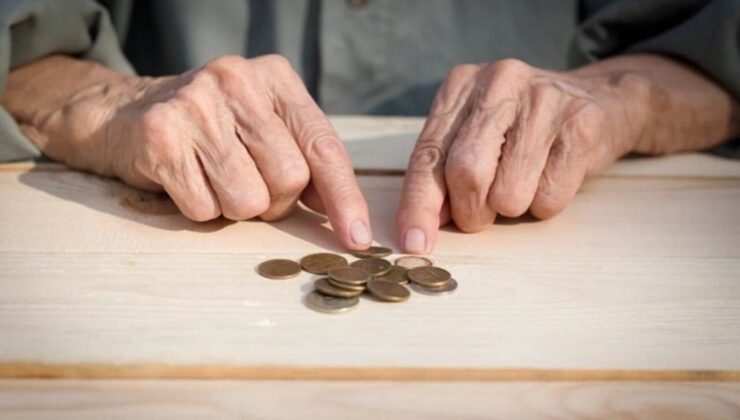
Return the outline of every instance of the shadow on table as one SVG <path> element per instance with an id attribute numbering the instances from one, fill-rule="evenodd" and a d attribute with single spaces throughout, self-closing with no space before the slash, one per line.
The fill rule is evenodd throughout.
<path id="1" fill-rule="evenodd" d="M 221 218 L 203 223 L 193 222 L 182 215 L 172 200 L 165 193 L 150 193 L 127 186 L 116 180 L 78 171 L 62 169 L 48 169 L 36 167 L 20 175 L 19 180 L 23 184 L 61 199 L 74 202 L 94 210 L 157 228 L 172 231 L 188 230 L 199 232 L 211 232 L 219 230 L 235 222 Z"/>
<path id="2" fill-rule="evenodd" d="M 195 222 L 182 215 L 176 205 L 166 194 L 145 192 L 128 186 L 116 180 L 74 170 L 46 169 L 42 168 L 33 169 L 20 175 L 20 183 L 61 199 L 74 202 L 94 210 L 153 227 L 170 231 L 186 230 L 205 233 L 218 231 L 237 222 L 220 217 L 209 222 Z M 291 216 L 281 221 L 272 223 L 275 228 L 324 248 L 339 251 L 333 232 L 326 226 L 326 217 L 303 208 L 298 208 Z M 241 223 L 265 223 L 257 219 L 240 222 Z"/>
<path id="3" fill-rule="evenodd" d="M 205 233 L 218 231 L 237 222 L 222 218 L 202 223 L 192 221 L 183 216 L 168 195 L 141 191 L 123 184 L 117 180 L 55 166 L 39 166 L 19 175 L 20 182 L 28 186 L 64 200 L 75 202 L 92 209 L 156 228 L 172 231 L 186 230 Z M 413 144 L 413 132 L 357 139 L 347 142 L 347 148 L 356 167 L 379 168 L 379 172 L 390 170 L 401 174 Z M 271 223 L 275 228 L 325 249 L 340 252 L 344 251 L 339 245 L 325 217 L 300 206 L 292 215 L 281 221 Z M 399 198 L 385 195 L 381 198 L 368 195 L 366 191 L 374 237 L 377 242 L 397 249 L 395 226 L 395 208 L 387 200 Z M 526 215 L 519 218 L 497 218 L 496 224 L 511 225 L 536 221 L 533 217 Z M 447 225 L 441 229 L 448 232 L 461 232 L 452 225 Z M 398 190 L 385 191 L 385 194 L 400 194 L 400 180 Z M 249 220 L 240 223 L 264 223 L 259 220 Z M 397 181 L 402 178 L 393 176 Z M 377 150 L 377 155 L 370 156 Z"/>
<path id="4" fill-rule="evenodd" d="M 91 209 L 159 229 L 174 231 L 186 230 L 205 233 L 218 231 L 236 223 L 222 217 L 208 222 L 194 222 L 183 216 L 174 203 L 166 194 L 145 192 L 128 186 L 117 180 L 79 171 L 71 170 L 61 166 L 41 164 L 19 176 L 20 183 L 55 197 L 77 203 Z M 298 208 L 291 216 L 281 221 L 271 223 L 279 230 L 323 248 L 339 252 L 343 251 L 334 237 L 325 217 L 304 208 Z M 347 148 L 354 160 L 371 166 L 378 162 L 395 165 L 395 162 L 384 161 L 385 157 L 392 155 L 398 157 L 398 153 L 388 154 L 388 150 L 410 141 L 410 135 L 399 135 L 395 134 L 353 140 L 347 143 Z M 371 208 L 371 215 L 379 215 L 373 221 L 376 239 L 384 243 L 393 240 L 393 217 L 386 219 Z M 264 223 L 259 220 L 249 220 L 240 223 Z M 380 151 L 377 156 L 367 156 L 375 150 Z M 398 160 L 405 162 L 408 157 L 404 156 Z M 404 147 L 409 148 L 408 143 Z"/>
<path id="5" fill-rule="evenodd" d="M 325 216 L 299 206 L 294 211 L 289 217 L 280 221 L 272 222 L 272 226 L 284 232 L 307 241 L 326 250 L 336 252 L 346 252 L 340 246 L 328 224 L 328 220 Z M 265 223 L 258 220 L 251 220 L 246 223 Z"/>

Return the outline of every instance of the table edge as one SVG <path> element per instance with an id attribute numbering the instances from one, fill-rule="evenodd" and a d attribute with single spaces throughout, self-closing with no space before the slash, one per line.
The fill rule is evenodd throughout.
<path id="1" fill-rule="evenodd" d="M 434 367 L 343 367 L 268 365 L 186 365 L 145 363 L 135 364 L 107 364 L 91 363 L 69 364 L 46 364 L 20 361 L 0 363 L 0 379 L 38 378 L 51 379 L 236 379 L 263 380 L 362 380 L 385 381 L 389 380 L 414 381 L 621 381 L 740 382 L 740 370 L 600 369 L 500 368 Z"/>

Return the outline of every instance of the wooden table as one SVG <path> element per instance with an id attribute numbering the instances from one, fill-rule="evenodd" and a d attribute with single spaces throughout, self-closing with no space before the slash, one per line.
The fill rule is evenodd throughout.
<path id="1" fill-rule="evenodd" d="M 305 209 L 279 223 L 213 221 L 199 225 L 175 214 L 168 200 L 129 189 L 118 182 L 69 170 L 60 165 L 19 163 L 0 166 L 0 372 L 0 417 L 31 418 L 162 417 L 162 409 L 173 417 L 294 418 L 315 410 L 324 417 L 385 418 L 509 418 L 537 416 L 639 418 L 740 418 L 740 162 L 689 153 L 660 159 L 624 159 L 598 179 L 589 180 L 564 214 L 543 223 L 526 218 L 500 221 L 482 233 L 469 236 L 444 227 L 432 259 L 452 272 L 460 285 L 457 293 L 441 298 L 415 294 L 405 304 L 384 304 L 364 299 L 353 312 L 338 317 L 311 312 L 301 301 L 314 277 L 304 274 L 293 280 L 270 281 L 256 275 L 255 266 L 269 257 L 297 258 L 321 250 L 340 251 L 324 218 Z M 336 117 L 333 122 L 349 149 L 369 204 L 376 241 L 396 248 L 393 219 L 408 153 L 421 126 L 422 119 Z"/>

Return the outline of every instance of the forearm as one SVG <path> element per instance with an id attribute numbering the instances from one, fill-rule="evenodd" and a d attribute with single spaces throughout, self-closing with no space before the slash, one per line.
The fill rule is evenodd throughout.
<path id="1" fill-rule="evenodd" d="M 100 131 L 127 96 L 131 96 L 137 78 L 123 75 L 95 62 L 75 59 L 67 56 L 55 55 L 40 60 L 12 71 L 8 76 L 6 88 L 1 99 L 3 105 L 17 121 L 23 133 L 47 156 L 86 169 L 107 173 L 106 169 L 93 167 L 73 161 L 81 148 L 100 147 L 101 142 L 93 141 L 93 137 L 101 135 Z M 70 106 L 84 101 L 93 96 L 108 97 L 93 110 Z M 69 126 L 74 120 L 74 127 Z M 71 111 L 78 115 L 70 115 Z"/>
<path id="2" fill-rule="evenodd" d="M 648 154 L 662 154 L 682 151 L 707 149 L 729 139 L 740 136 L 740 105 L 730 94 L 700 72 L 688 65 L 662 56 L 645 54 L 620 56 L 574 70 L 570 73 L 577 76 L 606 78 L 612 83 L 628 80 L 639 85 L 636 90 L 643 92 L 626 100 L 626 111 L 635 125 L 640 127 L 633 141 L 632 152 Z"/>

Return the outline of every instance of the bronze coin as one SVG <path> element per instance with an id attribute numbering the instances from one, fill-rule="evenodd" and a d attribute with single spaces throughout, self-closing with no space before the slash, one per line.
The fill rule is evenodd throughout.
<path id="1" fill-rule="evenodd" d="M 365 258 L 354 261 L 350 264 L 350 268 L 351 267 L 367 271 L 374 277 L 379 277 L 389 272 L 392 266 L 392 265 L 389 261 L 379 258 Z"/>
<path id="2" fill-rule="evenodd" d="M 402 284 L 405 284 L 409 282 L 408 278 L 406 275 L 408 271 L 406 268 L 400 266 L 394 265 L 387 273 L 377 278 L 392 281 Z"/>
<path id="3" fill-rule="evenodd" d="M 333 314 L 343 313 L 348 311 L 355 307 L 359 302 L 359 297 L 349 298 L 340 298 L 324 295 L 317 291 L 313 291 L 306 296 L 305 304 L 312 309 L 319 312 Z"/>
<path id="4" fill-rule="evenodd" d="M 340 268 L 335 268 L 329 271 L 329 277 L 334 280 L 342 283 L 357 286 L 362 286 L 370 280 L 371 276 L 369 272 L 360 269 L 349 267 L 338 267 Z"/>
<path id="5" fill-rule="evenodd" d="M 365 285 L 354 285 L 346 283 L 343 283 L 334 279 L 330 277 L 328 277 L 328 282 L 335 286 L 336 287 L 352 291 L 361 292 L 365 290 Z"/>
<path id="6" fill-rule="evenodd" d="M 392 249 L 386 247 L 376 246 L 372 246 L 365 250 L 354 251 L 350 252 L 356 257 L 361 258 L 373 258 L 371 257 L 380 258 L 385 257 L 392 254 Z"/>
<path id="7" fill-rule="evenodd" d="M 455 279 L 451 279 L 441 287 L 427 287 L 412 283 L 411 286 L 415 291 L 426 295 L 437 296 L 450 294 L 456 290 L 458 286 L 458 284 Z"/>
<path id="8" fill-rule="evenodd" d="M 285 259 L 273 259 L 261 263 L 257 268 L 258 273 L 264 277 L 271 279 L 288 279 L 297 276 L 300 272 L 301 266 L 294 261 Z"/>
<path id="9" fill-rule="evenodd" d="M 417 284 L 428 287 L 441 287 L 451 279 L 451 275 L 448 271 L 441 268 L 431 266 L 433 267 L 419 267 L 409 270 L 407 273 L 409 280 Z"/>
<path id="10" fill-rule="evenodd" d="M 424 267 L 433 266 L 432 261 L 427 258 L 423 257 L 415 256 L 403 256 L 405 257 L 400 257 L 395 260 L 395 265 L 403 267 L 410 270 L 411 269 L 419 267 Z"/>
<path id="11" fill-rule="evenodd" d="M 368 282 L 367 286 L 368 290 L 373 296 L 382 301 L 391 302 L 399 302 L 407 300 L 409 298 L 410 294 L 409 290 L 404 286 L 396 282 L 379 279 L 373 279 Z"/>
<path id="12" fill-rule="evenodd" d="M 323 294 L 336 297 L 350 298 L 360 296 L 363 292 L 363 290 L 350 290 L 337 287 L 330 283 L 328 278 L 320 278 L 314 282 L 314 288 Z"/>
<path id="13" fill-rule="evenodd" d="M 334 268 L 347 266 L 347 260 L 343 257 L 339 255 L 330 253 L 317 253 L 308 255 L 302 258 L 300 264 L 305 271 L 316 274 L 327 274 L 330 270 Z"/>

